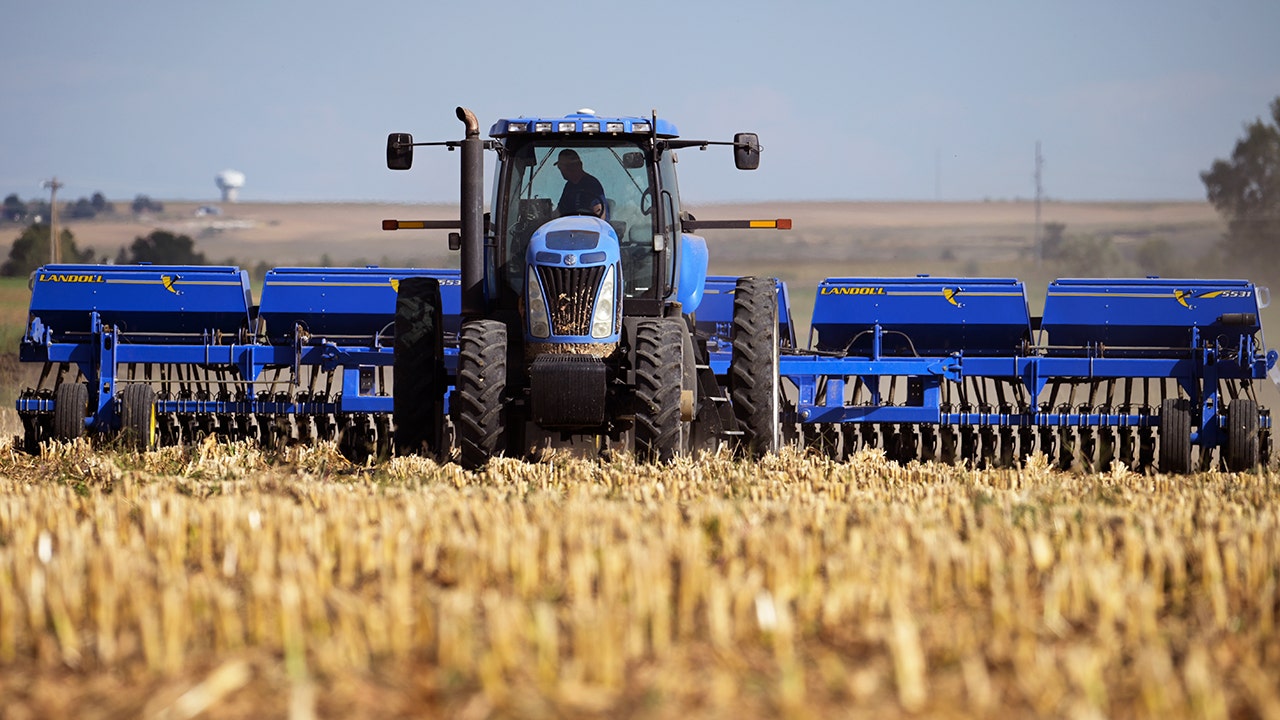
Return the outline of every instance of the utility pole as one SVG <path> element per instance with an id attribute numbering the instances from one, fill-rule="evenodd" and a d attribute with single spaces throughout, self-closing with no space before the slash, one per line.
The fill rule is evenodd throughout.
<path id="1" fill-rule="evenodd" d="M 50 260 L 51 264 L 58 264 L 60 261 L 60 244 L 58 238 L 57 212 L 56 193 L 64 184 L 59 182 L 56 177 L 44 182 L 43 186 L 51 190 L 50 215 Z"/>
<path id="2" fill-rule="evenodd" d="M 1041 142 L 1037 140 L 1035 148 L 1035 171 L 1034 175 L 1035 185 L 1035 238 L 1036 260 L 1037 268 L 1043 264 L 1043 239 L 1041 221 L 1042 181 L 1043 158 L 1041 154 Z"/>

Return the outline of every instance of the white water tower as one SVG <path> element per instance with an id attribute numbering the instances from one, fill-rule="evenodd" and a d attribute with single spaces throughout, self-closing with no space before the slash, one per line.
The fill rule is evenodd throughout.
<path id="1" fill-rule="evenodd" d="M 222 194 L 222 201 L 232 203 L 237 201 L 238 192 L 245 182 L 245 175 L 239 171 L 228 169 L 219 173 L 215 178 L 215 182 Z"/>

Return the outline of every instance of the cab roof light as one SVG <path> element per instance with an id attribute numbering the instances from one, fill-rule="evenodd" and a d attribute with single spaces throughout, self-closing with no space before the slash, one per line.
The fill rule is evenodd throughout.
<path id="1" fill-rule="evenodd" d="M 551 122 L 547 121 L 536 122 L 534 128 L 535 132 L 544 133 L 548 133 L 552 131 L 553 126 Z"/>
<path id="2" fill-rule="evenodd" d="M 583 122 L 582 127 L 583 132 L 592 133 L 596 133 L 600 132 L 600 124 L 597 120 L 592 122 Z"/>
<path id="3" fill-rule="evenodd" d="M 519 133 L 526 132 L 530 129 L 528 123 L 524 122 L 509 122 L 507 126 L 507 131 L 511 133 Z"/>
<path id="4" fill-rule="evenodd" d="M 556 128 L 557 132 L 574 132 L 576 129 L 576 123 L 571 121 L 562 121 L 557 123 Z"/>
<path id="5" fill-rule="evenodd" d="M 649 133 L 652 129 L 651 123 L 646 121 L 647 122 L 636 122 L 632 124 L 632 131 L 638 133 Z"/>
<path id="6" fill-rule="evenodd" d="M 620 133 L 625 131 L 625 124 L 622 122 L 606 122 L 606 132 L 613 133 Z"/>

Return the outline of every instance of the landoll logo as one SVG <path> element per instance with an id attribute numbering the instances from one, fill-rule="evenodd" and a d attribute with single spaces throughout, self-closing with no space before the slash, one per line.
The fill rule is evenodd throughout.
<path id="1" fill-rule="evenodd" d="M 105 282 L 104 277 L 100 274 L 73 274 L 57 273 L 53 274 L 45 273 L 40 273 L 39 282 L 84 283 L 98 283 Z"/>
<path id="2" fill-rule="evenodd" d="M 964 303 L 958 300 L 958 296 L 964 290 L 961 288 L 953 288 L 947 287 L 942 290 L 943 297 L 951 304 L 957 307 L 964 307 Z"/>
<path id="3" fill-rule="evenodd" d="M 824 287 L 820 293 L 824 295 L 881 295 L 886 294 L 885 287 Z"/>
<path id="4" fill-rule="evenodd" d="M 163 285 L 167 290 L 176 295 L 181 295 L 184 293 L 175 287 L 175 285 L 181 278 L 179 276 L 161 275 L 161 281 Z"/>

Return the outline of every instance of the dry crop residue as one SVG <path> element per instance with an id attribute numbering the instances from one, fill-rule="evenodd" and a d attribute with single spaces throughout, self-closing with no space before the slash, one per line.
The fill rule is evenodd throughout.
<path id="1" fill-rule="evenodd" d="M 918 713 L 951 717 L 1026 715 L 1210 717 L 1277 715 L 1280 636 L 1275 630 L 1280 551 L 1277 477 L 1274 473 L 1185 477 L 1061 474 L 1037 457 L 1021 471 L 978 472 L 932 465 L 901 468 L 867 452 L 844 464 L 794 454 L 750 464 L 718 456 L 661 467 L 554 459 L 537 465 L 501 459 L 477 474 L 419 459 L 397 459 L 376 469 L 351 468 L 329 447 L 269 453 L 244 445 L 171 448 L 141 456 L 73 443 L 34 459 L 0 446 L 0 693 L 9 717 L 95 716 L 228 717 L 282 716 L 651 717 L 778 715 L 895 717 Z"/>

